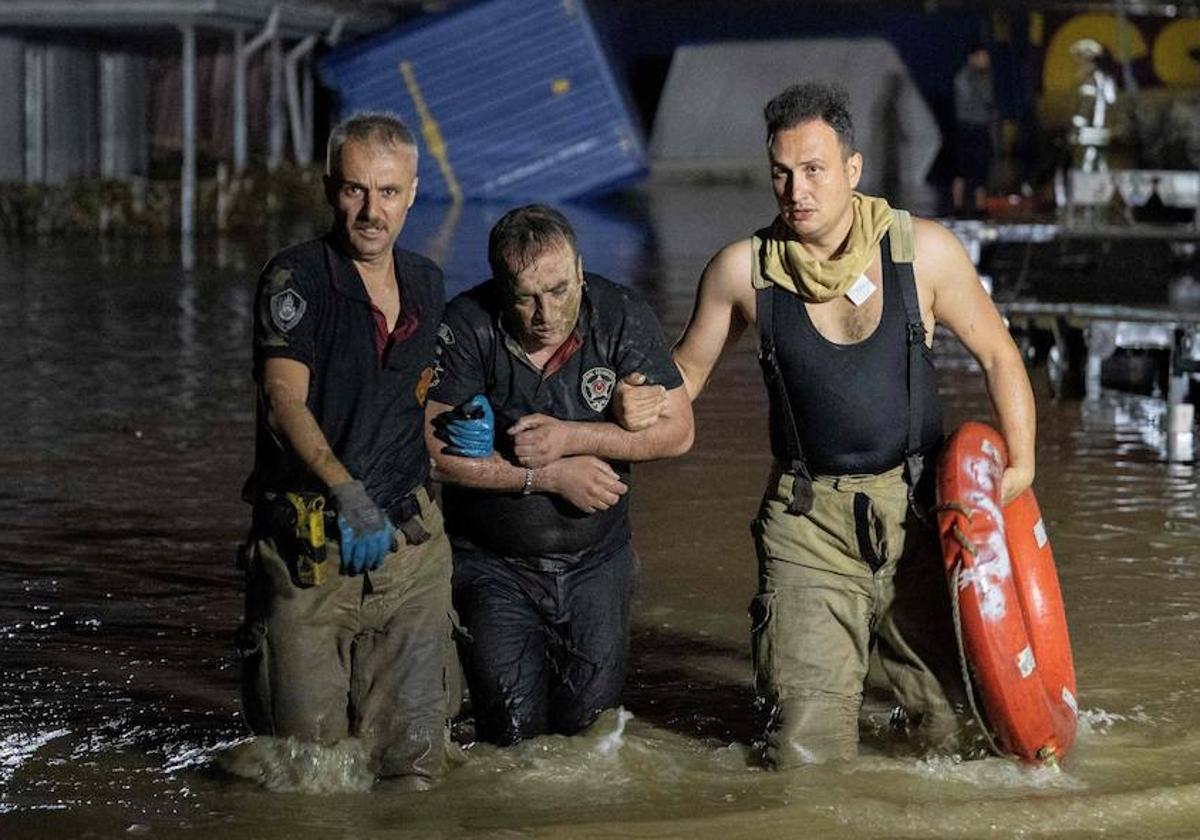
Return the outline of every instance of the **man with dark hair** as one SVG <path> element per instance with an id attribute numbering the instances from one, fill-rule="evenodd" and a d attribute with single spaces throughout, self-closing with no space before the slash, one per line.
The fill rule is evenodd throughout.
<path id="1" fill-rule="evenodd" d="M 591 724 L 600 712 L 618 704 L 627 668 L 630 603 L 638 561 L 631 546 L 627 496 L 631 462 L 683 454 L 692 444 L 691 406 L 658 323 L 647 305 L 631 290 L 584 271 L 571 226 L 558 211 L 535 204 L 508 212 L 491 231 L 488 254 L 494 277 L 450 301 L 440 332 L 439 369 L 427 408 L 427 441 L 444 488 L 447 527 L 454 549 L 454 603 L 465 631 L 460 652 L 470 692 L 478 739 L 504 745 L 547 732 L 572 734 Z M 666 390 L 665 409 L 659 421 L 636 433 L 611 423 L 610 399 L 617 380 L 636 372 Z"/>
<path id="2" fill-rule="evenodd" d="M 808 84 L 788 89 L 766 107 L 768 157 L 779 214 L 771 225 L 718 251 L 701 276 L 694 312 L 673 354 L 692 399 L 700 394 L 722 351 L 755 325 L 770 403 L 770 440 L 775 463 L 753 531 L 759 558 L 759 591 L 751 607 L 756 686 L 771 712 L 767 727 L 768 761 L 777 767 L 853 757 L 869 650 L 874 649 L 916 734 L 929 744 L 945 744 L 957 730 L 961 687 L 946 583 L 930 518 L 932 462 L 942 439 L 937 389 L 929 353 L 936 322 L 952 330 L 980 364 L 1010 455 L 1001 493 L 1008 502 L 1030 485 L 1034 472 L 1034 403 L 1023 361 L 960 244 L 950 231 L 855 191 L 864 162 L 854 147 L 846 94 L 830 85 Z M 626 404 L 658 399 L 651 389 L 621 388 L 618 401 L 623 425 Z"/>
<path id="3" fill-rule="evenodd" d="M 447 745 L 444 676 L 450 638 L 450 551 L 439 510 L 428 494 L 429 460 L 424 441 L 424 403 L 444 300 L 442 272 L 430 260 L 395 246 L 417 189 L 417 149 L 410 131 L 392 115 L 367 113 L 349 118 L 330 134 L 325 185 L 335 224 L 328 235 L 284 250 L 269 261 L 261 274 L 255 307 L 254 374 L 259 396 L 255 466 L 243 493 L 255 510 L 246 552 L 246 617 L 239 634 L 245 715 L 253 732 L 328 744 L 350 737 L 359 738 L 376 774 L 421 789 L 443 773 Z"/>
<path id="4" fill-rule="evenodd" d="M 767 103 L 763 110 L 769 139 L 778 133 L 808 120 L 822 120 L 833 130 L 843 151 L 856 149 L 852 119 L 849 110 L 849 100 L 846 91 L 839 87 L 815 85 L 792 85 Z"/>

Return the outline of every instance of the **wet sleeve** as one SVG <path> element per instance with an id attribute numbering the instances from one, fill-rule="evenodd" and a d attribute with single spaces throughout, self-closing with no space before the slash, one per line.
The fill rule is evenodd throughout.
<path id="1" fill-rule="evenodd" d="M 647 303 L 639 296 L 633 293 L 627 293 L 617 349 L 616 365 L 618 378 L 622 378 L 632 372 L 639 372 L 645 375 L 649 384 L 660 384 L 670 390 L 683 385 L 683 380 L 673 361 L 670 347 L 657 318 Z"/>
<path id="2" fill-rule="evenodd" d="M 451 302 L 446 308 L 438 330 L 434 376 L 429 393 L 430 399 L 455 407 L 475 395 L 486 392 L 487 381 L 483 350 L 478 336 L 460 307 Z"/>
<path id="3" fill-rule="evenodd" d="M 316 298 L 312 284 L 292 267 L 272 262 L 265 267 L 259 279 L 254 312 L 254 353 L 256 378 L 259 374 L 266 358 L 292 358 L 312 368 L 315 360 L 315 330 L 318 319 L 315 309 Z"/>

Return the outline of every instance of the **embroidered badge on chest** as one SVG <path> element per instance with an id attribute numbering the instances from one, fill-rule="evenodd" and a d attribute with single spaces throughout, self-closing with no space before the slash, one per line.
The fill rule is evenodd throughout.
<path id="1" fill-rule="evenodd" d="M 583 374 L 581 385 L 582 396 L 589 407 L 598 413 L 603 411 L 610 401 L 615 386 L 616 376 L 614 371 L 605 367 L 593 367 Z"/>
<path id="2" fill-rule="evenodd" d="M 281 332 L 288 332 L 298 324 L 306 311 L 307 303 L 297 292 L 291 289 L 286 289 L 272 296 L 270 300 L 270 310 L 273 323 Z"/>

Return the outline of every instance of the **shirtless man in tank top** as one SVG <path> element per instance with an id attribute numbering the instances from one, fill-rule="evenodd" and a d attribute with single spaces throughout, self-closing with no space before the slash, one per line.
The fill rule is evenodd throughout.
<path id="1" fill-rule="evenodd" d="M 765 700 L 768 763 L 779 768 L 853 757 L 857 752 L 859 712 L 870 650 L 874 649 L 914 735 L 927 747 L 954 745 L 963 697 L 945 582 L 926 489 L 941 436 L 935 375 L 928 354 L 936 323 L 949 328 L 979 363 L 1011 460 L 1001 487 L 1006 503 L 1032 484 L 1034 473 L 1035 404 L 1023 360 L 958 240 L 944 227 L 890 208 L 884 200 L 855 192 L 864 162 L 855 145 L 846 93 L 833 85 L 807 84 L 790 87 L 766 105 L 768 158 L 779 215 L 771 225 L 718 251 L 702 274 L 692 316 L 673 353 L 691 400 L 700 395 L 722 352 L 752 326 L 756 327 L 771 404 L 770 429 L 775 464 L 753 529 L 759 560 L 759 587 L 751 607 L 756 689 Z M 655 388 L 622 383 L 618 389 L 621 422 L 632 428 L 653 421 L 662 398 Z"/>

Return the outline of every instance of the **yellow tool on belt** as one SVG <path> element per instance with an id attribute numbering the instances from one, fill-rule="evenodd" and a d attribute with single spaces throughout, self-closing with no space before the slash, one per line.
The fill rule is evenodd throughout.
<path id="1" fill-rule="evenodd" d="M 326 557 L 325 510 L 325 500 L 323 495 L 288 492 L 283 496 L 295 511 L 295 534 L 301 549 L 297 558 L 296 576 L 301 586 L 318 586 L 324 583 L 326 576 L 325 561 Z"/>

